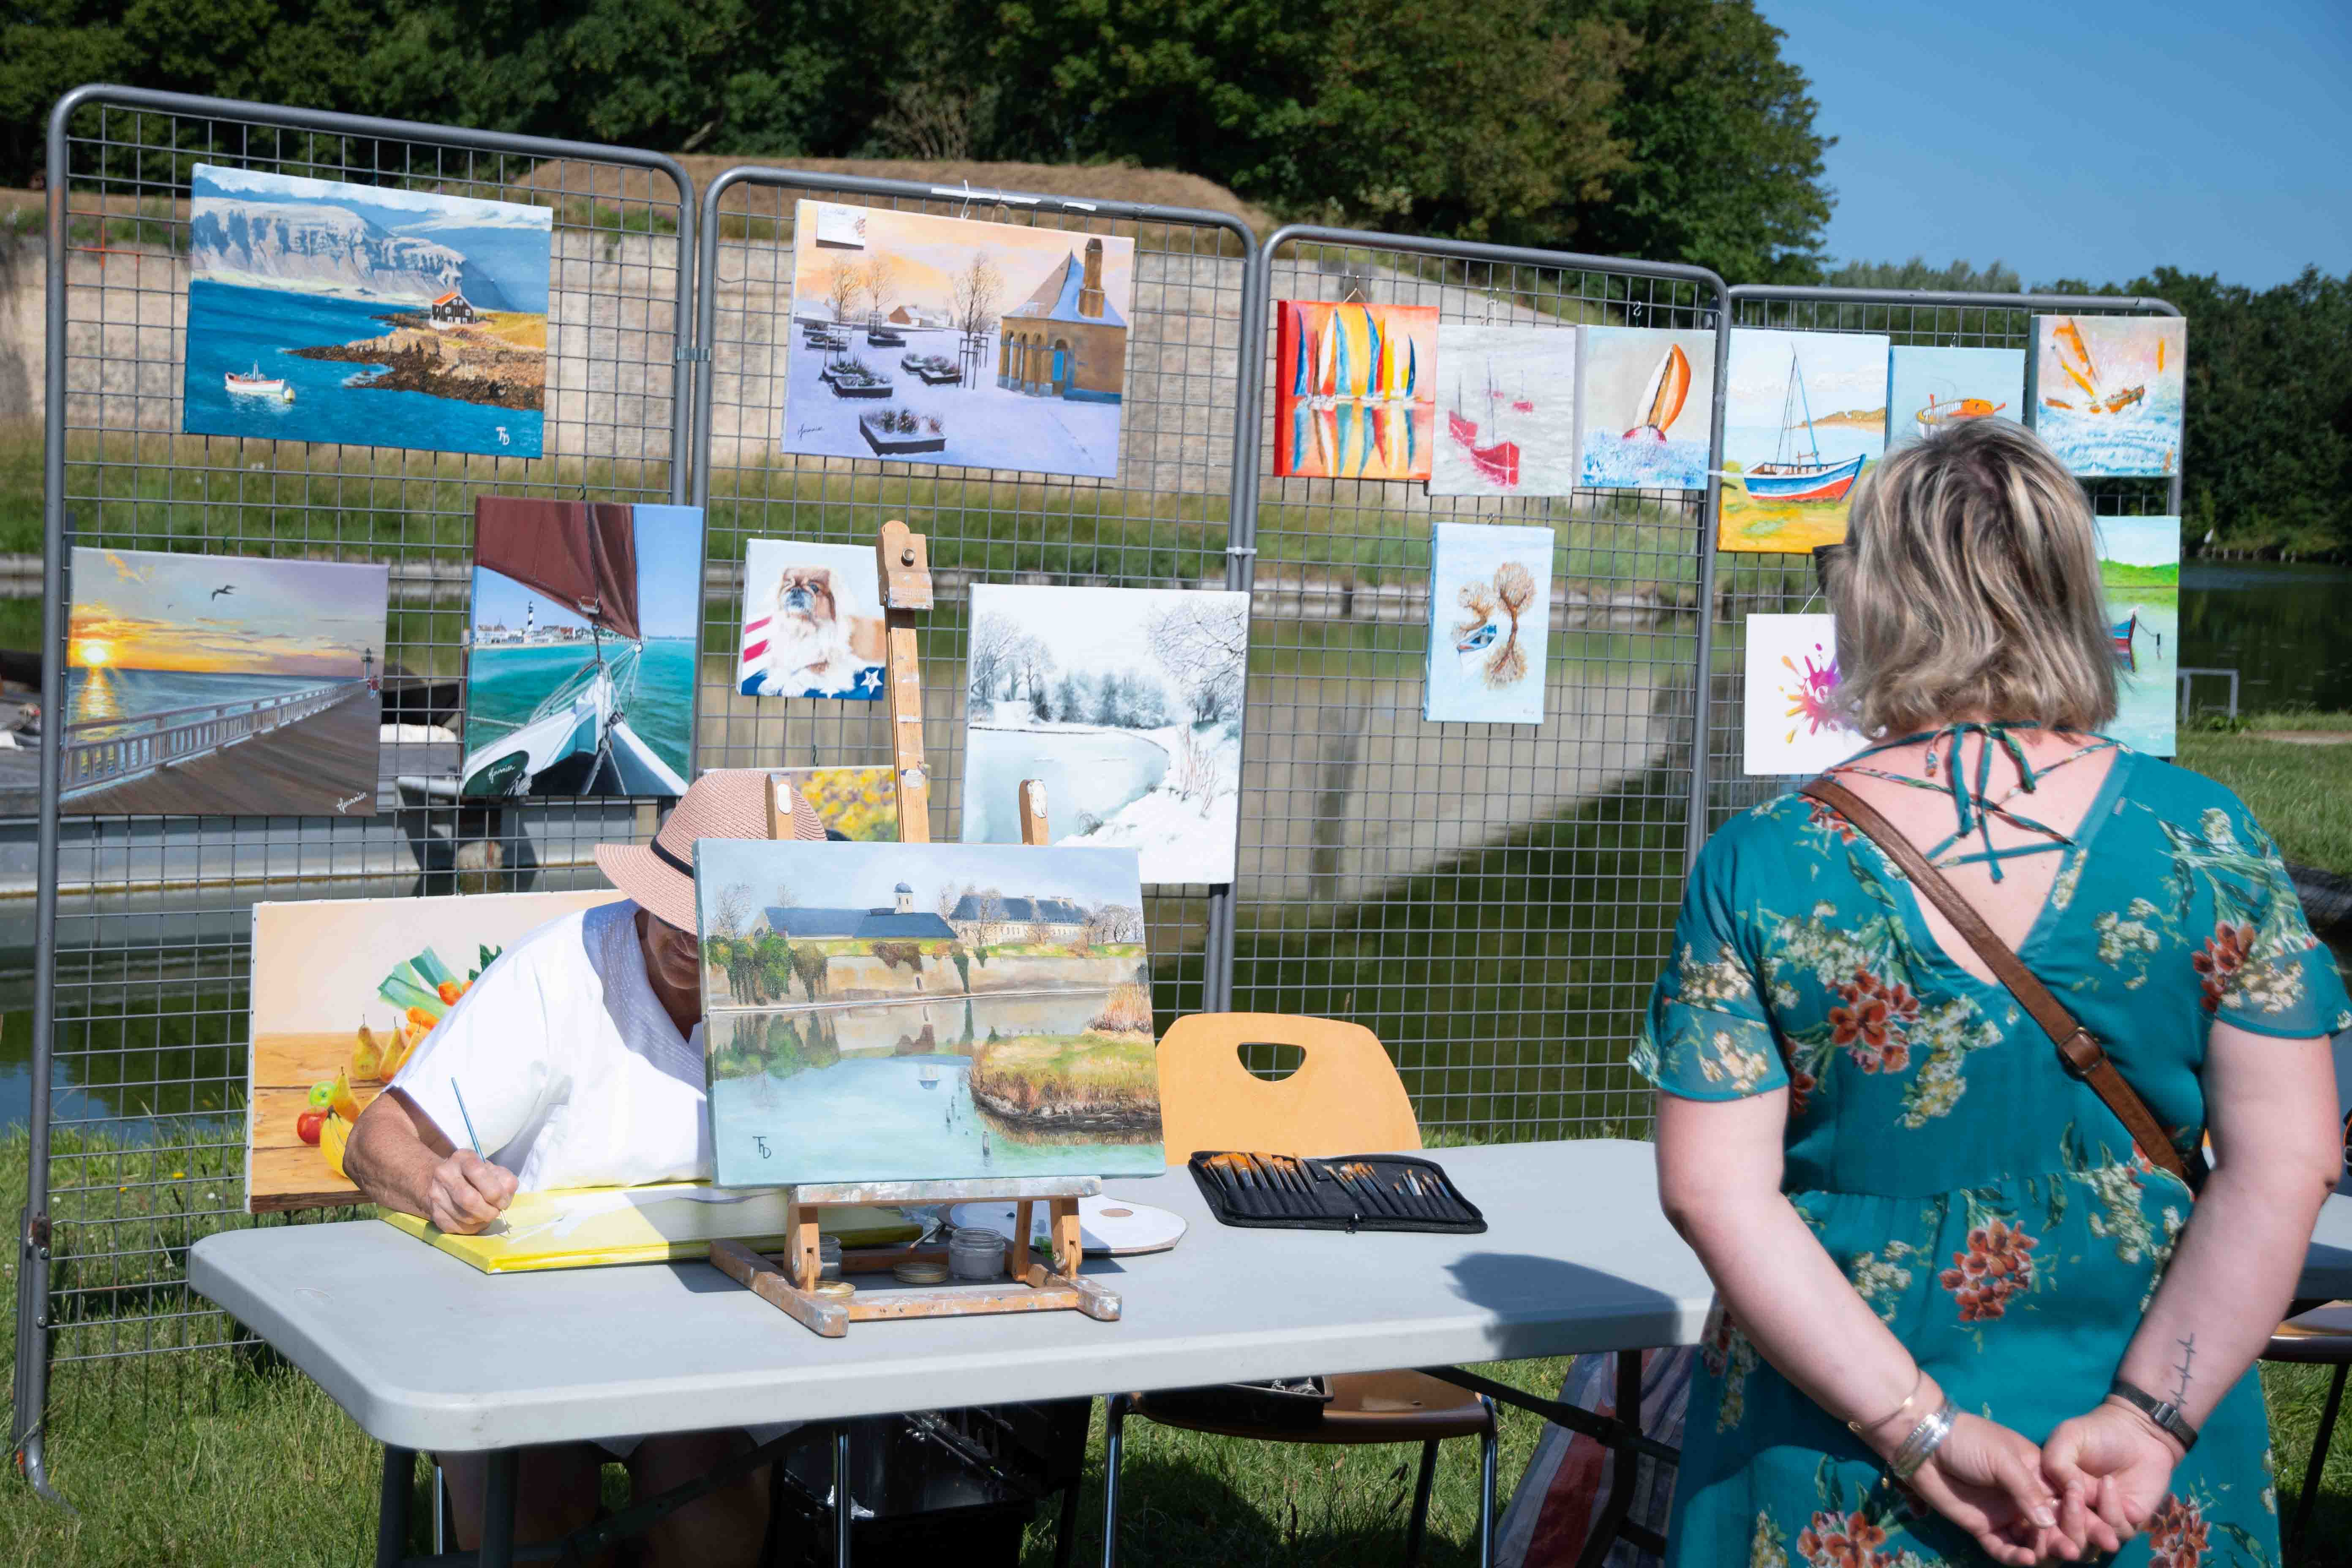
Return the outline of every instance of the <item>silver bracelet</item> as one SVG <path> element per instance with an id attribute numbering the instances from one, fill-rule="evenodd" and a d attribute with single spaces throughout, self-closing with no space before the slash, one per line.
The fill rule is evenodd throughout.
<path id="1" fill-rule="evenodd" d="M 1950 1436 L 1958 1414 L 1956 1406 L 1948 1397 L 1940 1405 L 1919 1422 L 1897 1447 L 1888 1460 L 1889 1472 L 1898 1480 L 1909 1480 Z"/>

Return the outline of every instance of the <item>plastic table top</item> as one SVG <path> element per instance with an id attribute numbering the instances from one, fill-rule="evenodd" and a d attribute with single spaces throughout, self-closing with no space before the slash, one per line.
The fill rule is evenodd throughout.
<path id="1" fill-rule="evenodd" d="M 1229 1228 L 1212 1218 L 1187 1173 L 1107 1184 L 1108 1191 L 1181 1213 L 1192 1229 L 1172 1252 L 1087 1263 L 1086 1273 L 1122 1296 L 1123 1319 L 1106 1324 L 1070 1311 L 855 1323 L 842 1339 L 822 1339 L 701 1261 L 490 1277 L 378 1221 L 233 1231 L 205 1237 L 190 1252 L 189 1283 L 314 1378 L 373 1438 L 397 1447 L 459 1453 L 600 1436 L 802 1421 L 1303 1374 L 1440 1365 L 1696 1342 L 1712 1293 L 1703 1268 L 1663 1217 L 1648 1143 L 1591 1140 L 1436 1151 L 1490 1226 L 1480 1236 Z M 2352 1196 L 2329 1201 L 2303 1284 L 2307 1296 L 2352 1296 Z"/>

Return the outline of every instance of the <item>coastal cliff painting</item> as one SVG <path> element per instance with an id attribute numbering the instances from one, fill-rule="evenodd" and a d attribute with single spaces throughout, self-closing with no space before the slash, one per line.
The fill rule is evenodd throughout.
<path id="1" fill-rule="evenodd" d="M 1244 697 L 1247 670 L 1249 595 L 1242 592 L 983 584 L 972 587 L 961 836 L 966 844 L 1020 844 L 1019 786 L 1031 779 L 1043 784 L 1052 844 L 1128 846 L 1140 851 L 1142 880 L 1150 884 L 1222 884 L 1233 880 L 1236 854 Z"/>
<path id="2" fill-rule="evenodd" d="M 1118 476 L 1136 247 L 1132 237 L 803 200 L 796 204 L 792 305 L 793 337 L 787 349 L 781 449 L 786 453 L 1108 478 Z"/>
<path id="3" fill-rule="evenodd" d="M 1153 1017 L 1138 861 L 1133 849 L 702 839 L 694 846 L 707 1067 L 717 1184 L 722 1185 L 1159 1173 L 1163 1170 Z"/>
<path id="4" fill-rule="evenodd" d="M 377 807 L 381 704 L 389 569 L 387 565 L 79 547 L 72 550 L 60 812 L 66 815 L 152 814 L 373 816 Z"/>
<path id="5" fill-rule="evenodd" d="M 1886 442 L 1890 339 L 1885 335 L 1735 328 L 1729 337 L 1718 548 L 1727 552 L 1801 552 L 1844 538 L 1850 493 L 1858 478 L 1881 458 Z"/>
<path id="6" fill-rule="evenodd" d="M 182 427 L 186 433 L 536 458 L 541 455 L 552 213 L 543 207 L 199 164 L 191 176 L 190 267 Z"/>

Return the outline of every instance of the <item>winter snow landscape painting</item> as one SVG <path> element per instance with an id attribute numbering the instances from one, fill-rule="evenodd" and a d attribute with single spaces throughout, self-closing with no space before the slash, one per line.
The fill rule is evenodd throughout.
<path id="1" fill-rule="evenodd" d="M 796 204 L 793 315 L 797 336 L 788 349 L 781 448 L 791 453 L 1112 478 L 1117 477 L 1134 258 L 1132 238 L 806 201 Z"/>
<path id="2" fill-rule="evenodd" d="M 2179 471 L 2185 376 L 2185 320 L 2176 317 L 2045 316 L 2034 318 L 2035 346 L 2032 394 L 2032 426 L 2075 474 L 2098 477 L 2166 477 Z"/>
<path id="3" fill-rule="evenodd" d="M 1155 1043 L 1138 862 L 1132 849 L 700 839 L 695 849 L 710 1113 L 719 1185 L 1158 1173 L 1163 1172 Z"/>
<path id="4" fill-rule="evenodd" d="M 1231 882 L 1234 865 L 1249 604 L 1246 593 L 977 584 L 973 587 L 961 834 L 966 844 L 1020 844 L 1019 784 L 1043 781 L 1053 844 L 1128 846 L 1140 851 L 1142 881 L 1154 885 Z"/>
<path id="5" fill-rule="evenodd" d="M 1428 493 L 1433 496 L 1568 496 L 1577 488 L 1576 419 L 1575 403 L 1577 337 L 1573 330 L 1503 327 L 1443 322 L 1437 327 L 1437 353 L 1443 381 L 1437 395 L 1444 432 L 1436 441 Z"/>
<path id="6" fill-rule="evenodd" d="M 541 455 L 552 213 L 542 207 L 198 164 L 192 174 L 183 427 L 187 433 L 538 458 Z"/>

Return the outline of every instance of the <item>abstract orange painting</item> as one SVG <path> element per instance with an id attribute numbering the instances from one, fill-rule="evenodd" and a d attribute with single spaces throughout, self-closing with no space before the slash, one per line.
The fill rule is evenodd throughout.
<path id="1" fill-rule="evenodd" d="M 1355 302 L 1280 301 L 1278 314 L 1275 414 L 1275 471 L 1277 477 L 1425 480 L 1431 477 L 1433 453 L 1437 309 Z"/>

